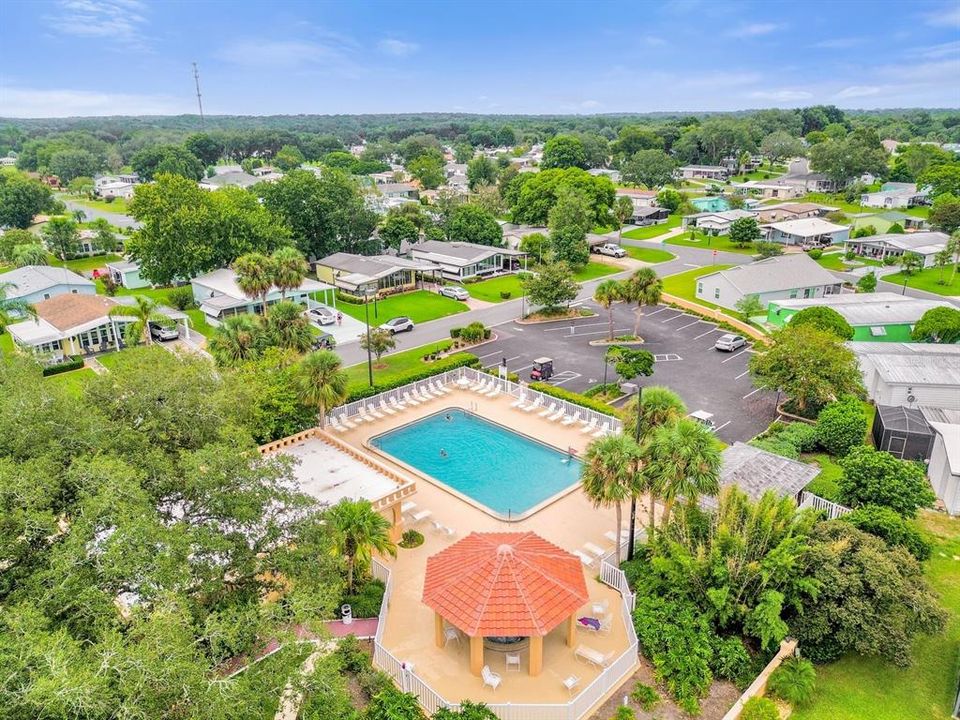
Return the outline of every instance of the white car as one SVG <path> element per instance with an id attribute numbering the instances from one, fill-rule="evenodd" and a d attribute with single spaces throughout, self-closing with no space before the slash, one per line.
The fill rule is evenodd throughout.
<path id="1" fill-rule="evenodd" d="M 597 247 L 596 252 L 600 254 L 617 258 L 621 258 L 626 256 L 626 251 L 621 247 L 612 243 L 608 243 Z"/>
<path id="2" fill-rule="evenodd" d="M 411 331 L 414 329 L 414 325 L 413 321 L 406 317 L 396 317 L 380 325 L 380 329 L 386 330 L 394 334 L 406 331 Z"/>
<path id="3" fill-rule="evenodd" d="M 724 334 L 715 342 L 715 349 L 721 351 L 732 352 L 746 345 L 746 339 L 742 336 L 730 334 Z"/>
<path id="4" fill-rule="evenodd" d="M 163 342 L 179 339 L 179 332 L 175 326 L 171 327 L 162 325 L 158 323 L 150 323 L 149 328 L 150 334 L 153 339 L 162 342 Z"/>
<path id="5" fill-rule="evenodd" d="M 444 286 L 439 290 L 439 294 L 460 301 L 467 301 L 470 297 L 468 291 L 463 287 L 451 285 L 452 286 Z"/>
<path id="6" fill-rule="evenodd" d="M 306 315 L 309 320 L 320 325 L 328 325 L 336 322 L 336 311 L 325 305 L 320 305 L 306 311 Z"/>

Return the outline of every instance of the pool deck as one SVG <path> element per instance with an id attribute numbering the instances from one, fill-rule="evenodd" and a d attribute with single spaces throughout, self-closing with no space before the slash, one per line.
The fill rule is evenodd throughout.
<path id="1" fill-rule="evenodd" d="M 573 674 L 581 680 L 576 690 L 582 690 L 599 674 L 599 670 L 574 658 L 574 649 L 566 646 L 562 626 L 545 637 L 543 674 L 531 678 L 527 673 L 527 652 L 521 652 L 522 672 L 505 672 L 503 653 L 486 650 L 485 663 L 503 676 L 503 682 L 496 692 L 483 686 L 481 680 L 469 672 L 469 641 L 453 642 L 440 649 L 434 643 L 434 615 L 421 601 L 427 558 L 473 531 L 532 531 L 567 550 L 587 553 L 584 542 L 608 549 L 614 546 L 604 535 L 616 528 L 614 508 L 595 508 L 578 487 L 519 521 L 504 521 L 484 512 L 426 476 L 417 475 L 417 493 L 409 499 L 416 503 L 416 510 L 429 510 L 433 515 L 414 527 L 425 535 L 425 544 L 412 550 L 398 549 L 398 558 L 385 560 L 393 575 L 393 592 L 383 636 L 384 647 L 400 660 L 414 665 L 417 674 L 450 702 L 468 699 L 490 703 L 567 703 L 572 696 L 560 683 Z M 502 395 L 493 400 L 457 387 L 449 394 L 337 435 L 345 442 L 371 453 L 366 444 L 371 437 L 447 408 L 462 408 L 563 450 L 571 447 L 581 454 L 593 438 L 578 431 L 579 425 L 567 427 L 510 407 L 513 397 Z M 576 641 L 601 652 L 614 651 L 619 656 L 629 645 L 621 614 L 619 593 L 597 580 L 598 564 L 584 570 L 591 600 L 607 599 L 613 619 L 612 630 L 606 636 L 578 629 Z M 436 534 L 430 521 L 436 521 L 457 531 L 453 538 Z M 638 502 L 638 526 L 646 521 L 645 505 Z M 629 518 L 629 505 L 624 504 L 624 527 Z M 389 456 L 381 454 L 376 457 L 389 466 Z M 403 473 L 408 470 L 395 464 Z M 586 607 L 581 614 L 590 615 Z"/>

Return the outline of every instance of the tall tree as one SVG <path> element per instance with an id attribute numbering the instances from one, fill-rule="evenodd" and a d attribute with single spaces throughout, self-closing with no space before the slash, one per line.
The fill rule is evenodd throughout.
<path id="1" fill-rule="evenodd" d="M 344 499 L 327 511 L 327 516 L 335 531 L 339 552 L 346 560 L 348 572 L 347 588 L 351 593 L 355 588 L 356 573 L 368 565 L 373 551 L 386 555 L 396 556 L 396 546 L 390 537 L 390 522 L 376 511 L 368 500 L 356 500 Z"/>
<path id="2" fill-rule="evenodd" d="M 343 401 L 347 394 L 348 376 L 342 368 L 339 356 L 328 350 L 321 350 L 309 354 L 303 359 L 298 367 L 298 392 L 301 402 L 305 405 L 316 408 L 319 425 L 324 426 L 327 412 Z"/>
<path id="3" fill-rule="evenodd" d="M 237 285 L 246 296 L 261 302 L 261 313 L 266 314 L 266 298 L 270 291 L 274 287 L 275 271 L 272 259 L 260 253 L 248 253 L 237 258 L 233 264 Z"/>
<path id="4" fill-rule="evenodd" d="M 557 168 L 562 169 L 574 167 L 579 168 L 588 168 L 583 142 L 579 138 L 569 135 L 556 135 L 545 143 L 541 167 L 545 169 Z"/>
<path id="5" fill-rule="evenodd" d="M 285 300 L 286 293 L 297 289 L 301 286 L 309 271 L 309 267 L 302 254 L 295 248 L 287 246 L 277 249 L 271 256 L 271 263 L 273 271 L 273 284 L 281 293 L 281 300 Z"/>
<path id="6" fill-rule="evenodd" d="M 621 165 L 621 174 L 624 182 L 632 184 L 642 185 L 648 188 L 655 188 L 668 184 L 672 179 L 678 163 L 661 150 L 654 149 L 639 151 L 624 161 Z"/>
<path id="7" fill-rule="evenodd" d="M 40 234 L 48 250 L 64 261 L 73 256 L 79 249 L 79 232 L 77 223 L 68 218 L 60 217 L 52 217 L 43 227 Z"/>
<path id="8" fill-rule="evenodd" d="M 684 418 L 657 429 L 650 440 L 646 454 L 647 464 L 645 471 L 656 495 L 664 500 L 662 524 L 667 525 L 672 507 L 677 499 L 682 497 L 694 503 L 700 495 L 716 495 L 719 491 L 719 477 L 721 461 L 717 443 L 711 431 L 701 423 L 691 419 Z"/>
<path id="9" fill-rule="evenodd" d="M 467 174 L 469 190 L 476 190 L 479 185 L 495 185 L 498 175 L 498 169 L 495 163 L 491 159 L 484 155 L 480 155 L 468 161 Z"/>
<path id="10" fill-rule="evenodd" d="M 608 312 L 608 341 L 613 341 L 613 304 L 622 300 L 622 287 L 620 282 L 615 280 L 605 280 L 597 285 L 595 289 L 593 299 Z"/>
<path id="11" fill-rule="evenodd" d="M 125 341 L 131 346 L 145 341 L 149 346 L 152 342 L 149 324 L 153 323 L 166 326 L 171 324 L 171 319 L 159 312 L 159 303 L 149 297 L 138 295 L 134 297 L 134 304 L 129 306 L 123 305 L 112 307 L 108 313 L 111 317 L 134 318 L 125 328 Z"/>
<path id="12" fill-rule="evenodd" d="M 218 365 L 229 366 L 255 358 L 259 353 L 263 345 L 262 328 L 255 318 L 245 313 L 225 318 L 222 324 L 218 327 L 207 342 L 208 348 L 216 361 Z"/>
<path id="13" fill-rule="evenodd" d="M 621 296 L 626 303 L 636 303 L 634 335 L 639 337 L 639 328 L 644 306 L 654 305 L 660 302 L 663 290 L 663 282 L 652 268 L 640 268 L 629 279 L 624 282 Z"/>
<path id="14" fill-rule="evenodd" d="M 589 248 L 586 242 L 586 237 L 591 225 L 591 216 L 588 203 L 584 195 L 572 189 L 564 189 L 559 192 L 556 203 L 549 213 L 550 242 L 556 259 L 565 262 L 574 270 L 581 268 L 589 262 Z"/>
<path id="15" fill-rule="evenodd" d="M 633 202 L 630 197 L 620 196 L 615 200 L 612 211 L 612 215 L 617 224 L 618 236 L 618 244 L 622 244 L 622 227 L 633 217 L 634 209 Z"/>
<path id="16" fill-rule="evenodd" d="M 584 454 L 581 476 L 581 486 L 586 496 L 597 507 L 614 507 L 616 514 L 616 556 L 618 566 L 621 560 L 620 553 L 620 542 L 622 522 L 622 502 L 637 492 L 636 485 L 639 481 L 641 458 L 640 448 L 632 438 L 621 433 L 606 436 L 591 442 Z"/>

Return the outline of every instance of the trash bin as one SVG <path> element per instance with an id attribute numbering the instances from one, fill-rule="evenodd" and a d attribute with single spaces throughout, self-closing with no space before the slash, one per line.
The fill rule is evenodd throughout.
<path id="1" fill-rule="evenodd" d="M 341 619 L 343 624 L 347 625 L 352 623 L 352 610 L 351 605 L 347 604 L 343 604 L 340 609 L 341 613 Z"/>

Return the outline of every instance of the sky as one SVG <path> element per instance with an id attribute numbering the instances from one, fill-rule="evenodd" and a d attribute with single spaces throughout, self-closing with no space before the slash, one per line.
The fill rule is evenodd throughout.
<path id="1" fill-rule="evenodd" d="M 169 114 L 197 112 L 192 63 L 197 62 L 206 114 L 329 114 L 435 112 L 546 114 L 729 110 L 833 104 L 846 108 L 960 107 L 960 0 L 765 0 L 632 0 L 579 2 L 522 0 L 363 2 L 204 0 L 0 0 L 0 117 L 32 117 Z"/>

